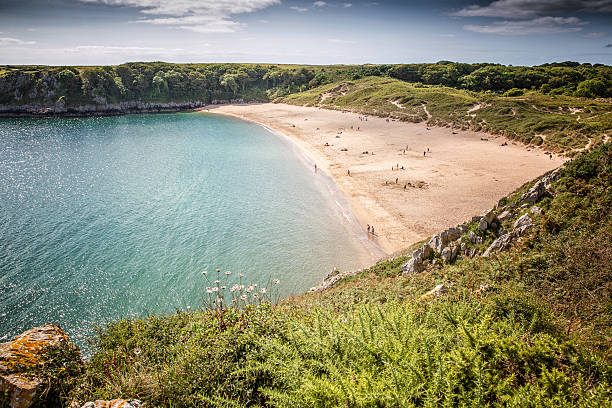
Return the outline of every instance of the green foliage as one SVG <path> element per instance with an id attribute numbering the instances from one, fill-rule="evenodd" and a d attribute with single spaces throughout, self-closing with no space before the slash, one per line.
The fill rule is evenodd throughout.
<path id="1" fill-rule="evenodd" d="M 86 374 L 80 378 L 80 385 L 74 389 L 71 396 L 80 401 L 131 397 L 143 400 L 151 406 L 182 407 L 205 406 L 226 406 L 225 402 L 232 400 L 259 403 L 263 400 L 258 388 L 266 382 L 266 377 L 244 371 L 247 366 L 260 355 L 261 345 L 271 338 L 281 338 L 287 335 L 284 329 L 295 317 L 296 313 L 272 311 L 268 304 L 241 310 L 232 309 L 216 311 L 180 312 L 170 316 L 152 316 L 145 319 L 127 319 L 109 324 L 101 330 L 94 344 L 95 354 L 87 364 Z"/>
<path id="2" fill-rule="evenodd" d="M 566 152 L 585 147 L 589 142 L 594 146 L 599 145 L 612 127 L 612 105 L 608 102 L 586 102 L 582 99 L 556 96 L 552 97 L 533 92 L 523 94 L 523 90 L 511 89 L 503 97 L 490 93 L 476 93 L 439 86 L 418 85 L 387 78 L 370 77 L 355 81 L 347 81 L 327 85 L 285 97 L 281 101 L 294 104 L 349 110 L 356 112 L 415 122 L 427 121 L 428 124 L 463 129 L 470 129 L 502 135 L 526 144 L 531 144 L 555 151 Z"/>
<path id="3" fill-rule="evenodd" d="M 94 344 L 94 354 L 68 396 L 80 401 L 117 398 L 139 398 L 150 406 L 171 407 L 211 406 L 216 407 L 274 406 L 279 407 L 471 406 L 584 407 L 612 405 L 611 349 L 612 327 L 612 222 L 611 143 L 607 143 L 568 162 L 553 187 L 554 194 L 537 203 L 545 213 L 533 219 L 537 224 L 510 251 L 487 258 L 464 259 L 451 265 L 431 264 L 422 273 L 403 276 L 400 268 L 408 258 L 402 256 L 383 261 L 325 291 L 288 298 L 275 307 L 265 304 L 243 308 L 207 307 L 200 311 L 112 322 L 100 330 Z M 529 182 L 499 202 L 500 207 L 515 211 L 514 220 L 522 214 L 520 196 L 535 183 Z M 445 291 L 438 296 L 421 296 L 443 282 Z"/>
<path id="4" fill-rule="evenodd" d="M 274 340 L 267 343 L 268 358 L 255 367 L 272 377 L 273 387 L 266 388 L 264 392 L 270 399 L 269 405 L 278 407 L 455 406 L 524 405 L 524 395 L 532 395 L 537 399 L 532 406 L 556 406 L 560 403 L 570 406 L 604 405 L 610 403 L 610 371 L 606 366 L 574 347 L 571 342 L 542 331 L 535 325 L 525 329 L 511 317 L 501 317 L 485 302 L 474 303 L 462 301 L 440 301 L 429 304 L 415 303 L 392 303 L 382 306 L 368 305 L 359 307 L 350 313 L 332 316 L 325 313 L 316 313 L 312 324 L 298 324 L 293 327 L 290 341 Z"/>

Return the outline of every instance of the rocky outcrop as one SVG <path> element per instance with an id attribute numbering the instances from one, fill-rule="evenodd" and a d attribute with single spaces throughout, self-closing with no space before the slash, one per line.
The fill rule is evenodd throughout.
<path id="1" fill-rule="evenodd" d="M 16 116 L 33 117 L 40 116 L 82 116 L 105 115 L 120 115 L 130 113 L 148 113 L 171 112 L 194 109 L 202 107 L 207 104 L 201 101 L 174 102 L 164 103 L 152 102 L 130 101 L 121 102 L 116 104 L 108 103 L 88 104 L 77 106 L 67 106 L 63 100 L 59 100 L 53 105 L 48 105 L 35 103 L 20 105 L 0 105 L 0 116 Z"/>
<path id="2" fill-rule="evenodd" d="M 435 252 L 439 253 L 443 261 L 447 263 L 453 262 L 458 255 L 461 244 L 459 241 L 460 236 L 468 229 L 464 223 L 456 227 L 450 228 L 438 234 L 434 234 L 427 243 L 413 252 L 409 261 L 401 267 L 404 274 L 417 273 L 424 270 L 424 261 L 432 257 Z"/>
<path id="3" fill-rule="evenodd" d="M 141 401 L 137 400 L 114 399 L 109 401 L 97 400 L 93 402 L 88 402 L 82 405 L 75 403 L 71 404 L 70 408 L 140 408 L 144 406 Z"/>
<path id="4" fill-rule="evenodd" d="M 4 393 L 8 396 L 10 408 L 27 408 L 39 400 L 44 385 L 43 380 L 29 370 L 44 363 L 44 352 L 48 347 L 62 343 L 68 343 L 68 338 L 60 327 L 49 324 L 26 331 L 12 341 L 0 344 L 0 394 Z"/>
<path id="5" fill-rule="evenodd" d="M 560 168 L 559 168 L 546 175 L 539 180 L 525 193 L 521 197 L 521 201 L 531 204 L 535 204 L 537 202 L 546 195 L 552 183 L 558 179 L 560 175 Z"/>

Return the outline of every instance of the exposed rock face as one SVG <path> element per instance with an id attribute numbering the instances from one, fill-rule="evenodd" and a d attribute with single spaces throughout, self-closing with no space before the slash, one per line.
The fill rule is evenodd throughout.
<path id="1" fill-rule="evenodd" d="M 559 178 L 560 174 L 560 169 L 553 170 L 554 171 L 538 180 L 528 191 L 521 196 L 521 200 L 530 204 L 534 204 L 538 201 L 545 196 L 551 184 Z"/>
<path id="2" fill-rule="evenodd" d="M 512 217 L 512 213 L 508 210 L 505 210 L 497 217 L 500 223 L 502 223 L 511 218 Z"/>
<path id="3" fill-rule="evenodd" d="M 53 105 L 36 104 L 36 103 L 20 105 L 0 105 L 0 116 L 51 116 L 55 115 L 66 116 L 116 115 L 131 113 L 160 112 L 170 112 L 182 110 L 194 109 L 205 106 L 206 102 L 198 101 L 176 102 L 163 103 L 153 102 L 129 101 L 121 102 L 116 104 L 106 103 L 106 99 L 96 101 L 97 104 L 74 106 L 66 106 L 65 101 L 60 99 Z M 244 101 L 240 100 L 231 102 L 240 103 Z"/>
<path id="4" fill-rule="evenodd" d="M 527 213 L 525 214 L 515 221 L 512 231 L 499 236 L 487 249 L 483 254 L 485 257 L 490 255 L 494 251 L 502 251 L 509 247 L 512 242 L 524 234 L 524 232 L 533 227 L 534 225 L 532 220 Z"/>
<path id="5" fill-rule="evenodd" d="M 142 401 L 136 400 L 131 400 L 115 399 L 109 401 L 97 400 L 93 402 L 88 402 L 83 405 L 73 403 L 70 408 L 139 408 L 143 407 Z"/>
<path id="6" fill-rule="evenodd" d="M 37 400 L 42 387 L 41 380 L 35 376 L 24 375 L 24 368 L 33 367 L 42 363 L 42 353 L 47 347 L 68 341 L 67 337 L 60 327 L 51 324 L 27 330 L 11 342 L 0 343 L 0 393 L 5 393 L 9 396 L 10 408 L 28 408 Z"/>
<path id="7" fill-rule="evenodd" d="M 518 219 L 517 219 L 513 226 L 513 230 L 520 231 L 518 235 L 522 235 L 522 233 L 533 226 L 533 222 L 531 218 L 528 214 L 525 214 Z"/>

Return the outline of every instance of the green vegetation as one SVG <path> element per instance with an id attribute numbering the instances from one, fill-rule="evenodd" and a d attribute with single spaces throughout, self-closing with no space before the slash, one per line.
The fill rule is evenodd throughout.
<path id="1" fill-rule="evenodd" d="M 531 67 L 515 67 L 492 64 L 465 64 L 442 61 L 435 64 L 338 66 L 313 66 L 246 64 L 205 64 L 129 63 L 116 66 L 66 67 L 32 66 L 0 66 L 0 110 L 9 113 L 78 113 L 78 107 L 125 103 L 129 107 L 137 103 L 190 103 L 205 104 L 223 101 L 280 101 L 352 110 L 417 122 L 428 120 L 431 125 L 469 128 L 503 134 L 527 144 L 540 145 L 554 151 L 570 151 L 601 143 L 612 127 L 612 108 L 609 100 L 593 99 L 612 97 L 612 67 L 568 62 Z"/>
<path id="2" fill-rule="evenodd" d="M 515 96 L 497 95 L 490 93 L 478 93 L 437 85 L 433 86 L 409 83 L 391 78 L 368 77 L 363 79 L 327 85 L 290 95 L 280 100 L 287 103 L 339 109 L 415 122 L 426 121 L 430 125 L 489 132 L 555 151 L 569 151 L 585 147 L 590 142 L 593 146 L 601 144 L 612 129 L 612 103 L 564 96 L 550 96 L 531 91 Z"/>
<path id="3" fill-rule="evenodd" d="M 488 258 L 463 259 L 451 265 L 429 262 L 424 273 L 401 275 L 401 267 L 407 257 L 392 258 L 345 280 L 326 291 L 288 298 L 273 308 L 265 304 L 243 308 L 221 308 L 209 305 L 198 311 L 178 311 L 174 315 L 122 320 L 103 327 L 93 345 L 95 352 L 66 401 L 138 397 L 150 406 L 173 407 L 207 406 L 232 407 L 259 406 L 291 407 L 520 406 L 529 407 L 610 406 L 612 402 L 612 216 L 612 143 L 606 143 L 566 164 L 550 195 L 535 203 L 545 211 L 534 219 L 536 226 L 508 251 Z M 520 197 L 534 182 L 501 200 L 499 204 L 516 211 L 515 218 L 523 214 Z M 446 288 L 440 296 L 423 295 L 439 283 Z"/>

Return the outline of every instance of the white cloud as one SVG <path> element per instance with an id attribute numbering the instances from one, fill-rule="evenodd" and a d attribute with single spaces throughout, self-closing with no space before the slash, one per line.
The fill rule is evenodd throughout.
<path id="1" fill-rule="evenodd" d="M 6 37 L 0 37 L 0 47 L 11 47 L 18 46 L 35 45 L 37 41 L 27 41 L 19 39 Z"/>
<path id="2" fill-rule="evenodd" d="M 546 17 L 541 17 L 530 20 L 510 21 L 497 21 L 487 25 L 465 25 L 463 28 L 470 31 L 481 33 L 504 35 L 552 34 L 566 32 L 576 32 L 582 30 L 582 25 L 589 24 L 575 17 L 554 17 L 548 16 Z"/>
<path id="3" fill-rule="evenodd" d="M 496 0 L 485 6 L 475 5 L 468 6 L 452 14 L 456 16 L 471 17 L 497 17 L 517 19 L 524 18 L 533 18 L 539 16 L 557 15 L 561 13 L 577 13 L 581 12 L 600 13 L 612 13 L 612 0 Z"/>
<path id="4" fill-rule="evenodd" d="M 357 43 L 355 41 L 332 38 L 333 39 L 328 39 L 328 42 L 335 44 L 342 44 L 344 45 L 353 44 Z"/>
<path id="5" fill-rule="evenodd" d="M 454 34 L 440 34 L 440 37 L 449 38 L 454 38 L 457 36 Z"/>
<path id="6" fill-rule="evenodd" d="M 298 12 L 304 12 L 308 11 L 308 8 L 306 8 L 295 6 L 290 6 L 292 7 L 288 7 L 291 9 Z"/>
<path id="7" fill-rule="evenodd" d="M 315 1 L 313 4 L 314 7 L 323 7 L 327 5 L 327 3 L 323 1 Z"/>
<path id="8" fill-rule="evenodd" d="M 343 7 L 345 8 L 349 8 L 352 7 L 353 4 L 351 3 L 343 3 Z"/>
<path id="9" fill-rule="evenodd" d="M 234 32 L 241 28 L 242 24 L 231 19 L 233 15 L 252 12 L 275 5 L 280 4 L 281 0 L 176 0 L 172 1 L 160 0 L 79 0 L 88 3 L 99 3 L 111 6 L 117 6 L 138 8 L 142 14 L 149 16 L 160 16 L 155 18 L 147 17 L 136 22 L 163 25 L 203 33 L 221 33 Z"/>

